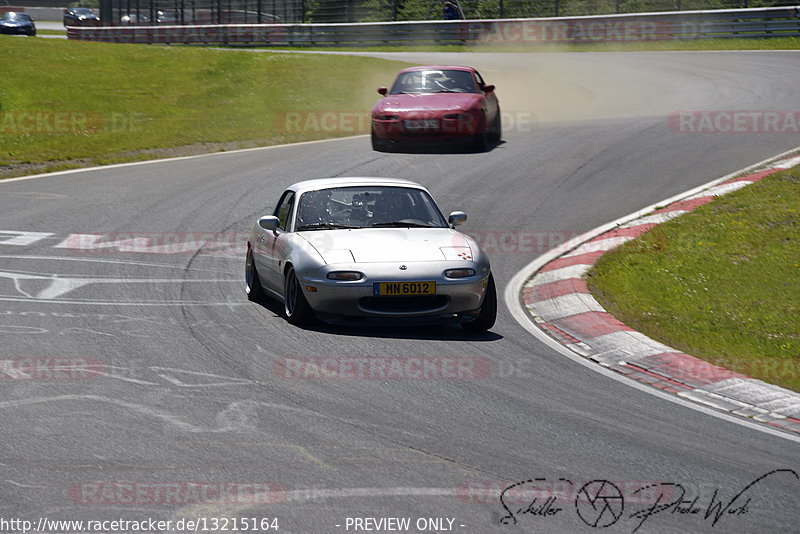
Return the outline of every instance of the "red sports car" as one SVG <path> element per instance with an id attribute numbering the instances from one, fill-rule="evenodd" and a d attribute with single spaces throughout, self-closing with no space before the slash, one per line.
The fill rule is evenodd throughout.
<path id="1" fill-rule="evenodd" d="M 501 138 L 501 116 L 494 85 L 486 84 L 476 69 L 462 66 L 424 66 L 405 69 L 400 72 L 390 90 L 385 87 L 378 88 L 378 92 L 385 97 L 378 101 L 372 111 L 372 148 L 381 151 L 390 149 L 393 145 L 412 145 L 425 146 L 434 142 L 465 141 L 473 143 L 475 148 L 482 151 L 486 150 Z"/>

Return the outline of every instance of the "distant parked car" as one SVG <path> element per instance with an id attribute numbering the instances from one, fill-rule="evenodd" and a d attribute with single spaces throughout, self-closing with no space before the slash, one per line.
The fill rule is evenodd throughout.
<path id="1" fill-rule="evenodd" d="M 120 20 L 121 24 L 126 25 L 130 25 L 149 24 L 149 17 L 146 15 L 139 15 L 135 13 L 132 13 L 121 16 Z"/>
<path id="2" fill-rule="evenodd" d="M 34 36 L 36 35 L 36 27 L 32 18 L 27 13 L 7 12 L 0 15 L 0 34 L 12 34 Z"/>
<path id="3" fill-rule="evenodd" d="M 178 13 L 174 11 L 163 11 L 159 10 L 156 14 L 156 22 L 159 24 L 171 25 L 175 25 L 179 24 Z"/>
<path id="4" fill-rule="evenodd" d="M 63 21 L 64 26 L 100 26 L 100 18 L 91 8 L 81 7 L 73 7 L 64 10 Z"/>

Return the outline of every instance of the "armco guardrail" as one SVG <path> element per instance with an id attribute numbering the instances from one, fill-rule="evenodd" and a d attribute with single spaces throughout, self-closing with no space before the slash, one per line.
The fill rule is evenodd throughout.
<path id="1" fill-rule="evenodd" d="M 467 44 L 472 43 L 564 43 L 615 42 L 725 38 L 755 38 L 800 36 L 800 6 L 788 7 L 651 13 L 562 18 L 395 22 L 342 24 L 240 24 L 220 25 L 69 27 L 67 33 L 69 39 L 126 43 L 197 44 L 245 44 L 279 46 L 311 46 Z"/>

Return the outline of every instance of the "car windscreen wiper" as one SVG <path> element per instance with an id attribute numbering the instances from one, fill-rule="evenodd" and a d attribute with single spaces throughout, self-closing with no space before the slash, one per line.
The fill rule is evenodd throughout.
<path id="1" fill-rule="evenodd" d="M 391 222 L 385 222 L 372 224 L 372 227 L 406 227 L 427 228 L 432 227 L 429 225 L 410 222 L 398 221 L 393 221 Z"/>
<path id="2" fill-rule="evenodd" d="M 361 227 L 355 226 L 344 225 L 339 223 L 327 222 L 319 222 L 317 223 L 305 224 L 298 227 L 296 231 L 318 230 L 329 229 L 356 229 Z"/>

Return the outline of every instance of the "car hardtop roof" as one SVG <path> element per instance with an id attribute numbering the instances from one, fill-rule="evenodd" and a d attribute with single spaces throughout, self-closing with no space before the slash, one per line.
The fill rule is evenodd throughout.
<path id="1" fill-rule="evenodd" d="M 411 67 L 401 70 L 400 73 L 427 70 L 457 70 L 471 72 L 476 72 L 476 68 L 468 66 L 450 65 L 428 65 L 426 66 L 419 66 Z"/>
<path id="2" fill-rule="evenodd" d="M 291 185 L 288 189 L 294 191 L 299 194 L 310 191 L 339 187 L 358 186 L 398 186 L 415 188 L 427 191 L 425 187 L 420 184 L 409 180 L 396 178 L 362 177 L 336 177 L 332 178 L 326 178 L 306 180 Z"/>

